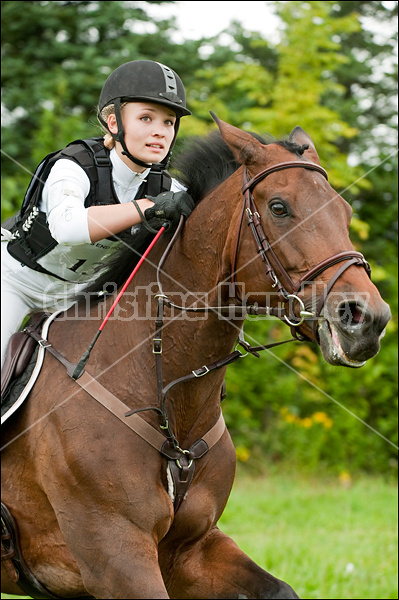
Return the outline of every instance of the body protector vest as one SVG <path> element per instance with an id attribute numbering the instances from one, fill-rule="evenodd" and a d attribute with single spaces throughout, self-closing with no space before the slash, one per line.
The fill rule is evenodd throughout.
<path id="1" fill-rule="evenodd" d="M 124 231 L 99 242 L 77 246 L 59 246 L 57 241 L 52 237 L 47 222 L 46 213 L 39 210 L 40 202 L 44 186 L 53 165 L 61 158 L 75 161 L 86 173 L 90 181 L 90 191 L 85 200 L 85 207 L 101 205 L 119 204 L 112 182 L 112 167 L 109 155 L 109 150 L 105 148 L 102 138 L 92 138 L 84 140 L 76 140 L 63 149 L 49 154 L 37 168 L 26 192 L 20 212 L 4 225 L 12 233 L 12 238 L 8 243 L 8 251 L 16 260 L 32 269 L 68 282 L 83 283 L 91 282 L 107 268 L 111 256 L 124 244 L 134 247 L 135 242 L 130 229 Z M 163 166 L 153 165 L 150 172 L 136 194 L 137 200 L 147 195 L 155 196 L 164 191 L 170 190 L 172 181 L 170 176 Z"/>

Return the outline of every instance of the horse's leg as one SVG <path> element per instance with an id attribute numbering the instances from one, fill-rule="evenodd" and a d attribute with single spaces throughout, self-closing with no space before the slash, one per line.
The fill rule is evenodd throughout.
<path id="1" fill-rule="evenodd" d="M 115 515 L 111 513 L 107 514 L 103 513 L 100 521 L 92 520 L 89 516 L 85 524 L 85 531 L 84 535 L 75 530 L 75 526 L 70 527 L 70 535 L 64 531 L 68 544 L 78 564 L 84 586 L 88 593 L 96 598 L 113 599 L 145 598 L 150 599 L 156 598 L 163 599 L 169 598 L 159 567 L 157 547 L 153 536 L 143 532 L 128 520 Z"/>
<path id="2" fill-rule="evenodd" d="M 188 544 L 169 557 L 167 552 L 160 552 L 162 559 L 161 566 L 168 591 L 171 598 L 187 599 L 222 598 L 281 599 L 300 598 L 289 585 L 271 575 L 262 569 L 240 550 L 234 541 L 215 527 L 210 532 L 206 537 L 193 544 Z"/>

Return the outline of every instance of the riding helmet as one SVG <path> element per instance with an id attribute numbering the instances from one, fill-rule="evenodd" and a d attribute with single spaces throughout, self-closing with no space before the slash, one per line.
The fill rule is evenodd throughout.
<path id="1" fill-rule="evenodd" d="M 123 101 L 151 101 L 172 108 L 178 118 L 192 114 L 187 110 L 184 86 L 179 76 L 170 68 L 160 63 L 148 60 L 139 60 L 126 63 L 120 66 L 110 74 L 104 85 L 100 95 L 99 104 L 99 113 L 106 105 L 114 103 L 115 99 L 119 98 Z"/>
<path id="2" fill-rule="evenodd" d="M 150 165 L 131 155 L 126 146 L 125 137 L 121 115 L 120 108 L 122 102 L 135 102 L 150 101 L 171 108 L 175 113 L 177 118 L 175 124 L 175 135 L 167 157 L 160 163 L 160 167 L 165 168 L 169 162 L 170 154 L 175 142 L 180 122 L 180 117 L 192 114 L 186 107 L 186 100 L 184 86 L 179 76 L 170 68 L 160 63 L 148 60 L 137 60 L 128 62 L 120 66 L 109 75 L 100 94 L 98 109 L 98 117 L 101 123 L 108 129 L 107 125 L 101 117 L 101 112 L 108 104 L 114 104 L 118 130 L 118 134 L 110 134 L 121 143 L 126 156 L 135 163 L 148 168 Z"/>

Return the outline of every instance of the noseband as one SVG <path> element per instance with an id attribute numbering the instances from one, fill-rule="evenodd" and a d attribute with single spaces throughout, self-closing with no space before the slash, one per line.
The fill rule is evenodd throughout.
<path id="1" fill-rule="evenodd" d="M 244 214 L 246 214 L 248 224 L 251 228 L 257 247 L 257 251 L 265 265 L 266 275 L 270 280 L 272 287 L 276 289 L 278 300 L 283 303 L 285 314 L 278 314 L 271 309 L 267 312 L 284 319 L 291 327 L 293 333 L 297 338 L 297 332 L 295 328 L 302 324 L 306 318 L 313 320 L 313 326 L 311 330 L 312 337 L 316 338 L 316 331 L 317 321 L 329 293 L 340 276 L 353 265 L 364 267 L 370 278 L 371 268 L 361 253 L 354 251 L 349 251 L 338 253 L 327 259 L 323 260 L 305 274 L 298 282 L 294 283 L 288 273 L 279 260 L 269 242 L 262 226 L 261 220 L 255 204 L 252 192 L 256 185 L 272 173 L 291 168 L 303 168 L 319 172 L 328 180 L 327 172 L 318 164 L 300 161 L 292 161 L 277 164 L 267 168 L 256 175 L 252 179 L 248 179 L 247 168 L 244 169 L 244 183 L 242 189 L 244 196 L 244 201 L 239 230 L 235 248 L 233 271 L 233 278 L 236 271 L 240 233 Z M 298 295 L 307 284 L 313 281 L 326 270 L 342 262 L 346 263 L 336 271 L 326 286 L 323 294 L 320 299 L 315 313 L 306 312 L 303 302 Z M 285 306 L 290 300 L 297 301 L 300 307 L 300 319 L 290 313 L 290 309 Z"/>

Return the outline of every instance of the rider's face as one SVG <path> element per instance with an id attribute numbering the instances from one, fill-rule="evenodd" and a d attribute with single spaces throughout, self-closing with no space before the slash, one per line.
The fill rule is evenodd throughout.
<path id="1" fill-rule="evenodd" d="M 167 155 L 174 137 L 175 129 L 176 116 L 174 112 L 166 107 L 149 102 L 129 102 L 122 109 L 122 117 L 125 133 L 125 142 L 130 153 L 134 156 L 147 163 L 157 163 L 162 161 Z M 108 126 L 111 132 L 116 134 L 117 128 L 115 115 L 110 115 L 108 119 Z M 122 155 L 122 146 L 117 142 L 116 148 L 119 155 L 128 166 L 132 169 L 132 162 L 124 155 Z M 136 166 L 138 171 L 142 171 L 143 167 Z"/>

